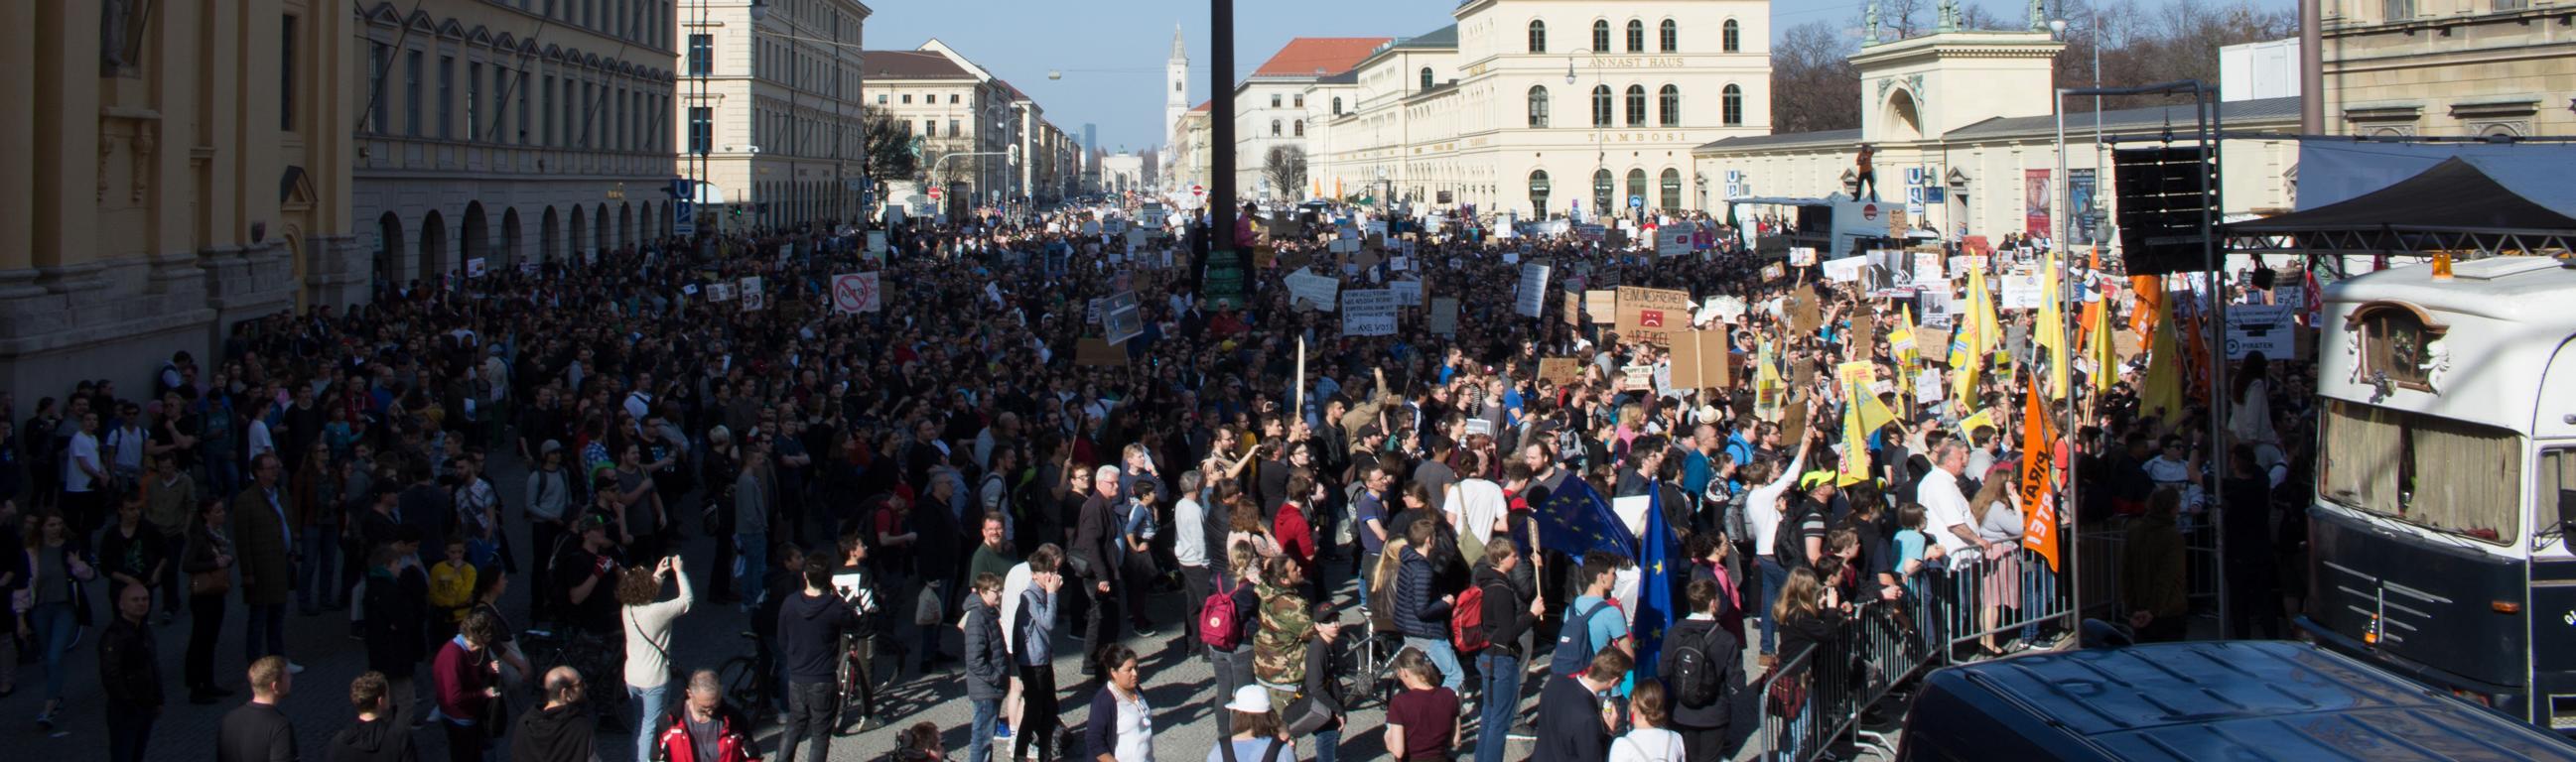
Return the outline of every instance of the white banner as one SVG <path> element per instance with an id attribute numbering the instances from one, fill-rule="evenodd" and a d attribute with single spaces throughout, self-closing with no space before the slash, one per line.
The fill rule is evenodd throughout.
<path id="1" fill-rule="evenodd" d="M 1342 294 L 1343 336 L 1385 336 L 1396 334 L 1398 305 L 1394 291 L 1390 289 L 1354 290 Z"/>
<path id="2" fill-rule="evenodd" d="M 1313 304 L 1316 309 L 1330 311 L 1336 309 L 1336 298 L 1339 286 L 1338 279 L 1302 270 L 1288 274 L 1283 280 L 1290 292 L 1292 308 L 1300 300 Z"/>
<path id="3" fill-rule="evenodd" d="M 1656 243 L 1656 253 L 1658 257 L 1675 257 L 1686 256 L 1689 252 L 1691 231 L 1686 228 L 1675 226 L 1659 227 Z"/>
<path id="4" fill-rule="evenodd" d="M 2039 309 L 2042 305 L 2042 274 L 2030 271 L 2015 271 L 2003 275 L 2000 279 L 2001 309 Z"/>
<path id="5" fill-rule="evenodd" d="M 765 307 L 765 291 L 761 276 L 747 276 L 739 280 L 739 288 L 742 304 L 742 310 L 746 312 L 759 311 Z"/>
<path id="6" fill-rule="evenodd" d="M 1394 280 L 1387 283 L 1389 289 L 1395 293 L 1399 305 L 1407 307 L 1422 307 L 1424 294 L 1422 284 L 1419 280 Z"/>
<path id="7" fill-rule="evenodd" d="M 2228 360 L 2239 360 L 2252 352 L 2261 351 L 2268 359 L 2287 360 L 2295 354 L 2294 308 L 2283 305 L 2233 304 L 2226 307 L 2227 336 L 2225 349 Z"/>
<path id="8" fill-rule="evenodd" d="M 865 312 L 878 312 L 882 309 L 879 282 L 880 273 L 868 272 L 835 275 L 832 280 L 832 300 L 836 313 L 851 314 Z M 992 288 L 989 282 L 986 288 Z"/>

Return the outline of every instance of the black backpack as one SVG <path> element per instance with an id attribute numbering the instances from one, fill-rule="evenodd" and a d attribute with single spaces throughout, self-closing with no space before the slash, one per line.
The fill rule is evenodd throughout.
<path id="1" fill-rule="evenodd" d="M 1810 565 L 1813 560 L 1807 557 L 1801 527 L 1805 519 L 1815 514 L 1818 506 L 1804 499 L 1792 499 L 1789 507 L 1783 514 L 1774 536 L 1772 556 L 1784 569 L 1794 569 Z"/>
<path id="2" fill-rule="evenodd" d="M 1719 647 L 1714 641 L 1728 635 L 1713 622 L 1691 622 L 1684 625 L 1705 624 L 1697 631 L 1697 637 L 1679 639 L 1674 655 L 1672 682 L 1680 706 L 1704 707 L 1716 702 L 1723 696 L 1727 686 L 1725 679 L 1730 666 L 1725 661 L 1731 649 Z"/>

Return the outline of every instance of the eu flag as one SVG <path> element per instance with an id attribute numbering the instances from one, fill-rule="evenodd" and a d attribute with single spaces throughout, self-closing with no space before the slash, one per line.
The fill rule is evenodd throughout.
<path id="1" fill-rule="evenodd" d="M 1534 515 L 1539 531 L 1538 544 L 1541 549 L 1563 553 L 1578 562 L 1588 551 L 1599 550 L 1613 552 L 1624 558 L 1635 558 L 1636 543 L 1623 522 L 1616 517 L 1608 501 L 1577 475 L 1567 475 Z"/>
<path id="2" fill-rule="evenodd" d="M 1663 636 L 1670 625 L 1687 615 L 1676 605 L 1684 602 L 1682 592 L 1689 578 L 1689 559 L 1683 557 L 1677 537 L 1665 520 L 1660 504 L 1662 484 L 1649 485 L 1650 506 L 1647 512 L 1644 535 L 1638 539 L 1642 552 L 1637 556 L 1641 568 L 1636 609 L 1631 625 L 1636 655 L 1635 676 L 1640 680 L 1654 677 Z"/>

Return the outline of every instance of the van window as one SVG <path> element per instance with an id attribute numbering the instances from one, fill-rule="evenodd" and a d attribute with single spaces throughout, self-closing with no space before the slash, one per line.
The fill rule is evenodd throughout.
<path id="1" fill-rule="evenodd" d="M 2338 505 L 2430 529 L 2495 544 L 2509 544 L 2518 537 L 2521 500 L 2520 436 L 2504 429 L 2332 399 L 2322 422 L 2322 457 L 2319 464 L 2319 496 Z"/>

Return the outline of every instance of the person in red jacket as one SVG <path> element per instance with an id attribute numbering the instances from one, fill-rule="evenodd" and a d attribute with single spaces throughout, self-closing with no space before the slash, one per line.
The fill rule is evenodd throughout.
<path id="1" fill-rule="evenodd" d="M 1302 467 L 1292 471 L 1287 483 L 1287 498 L 1275 514 L 1272 530 L 1284 555 L 1295 561 L 1308 579 L 1312 579 L 1312 566 L 1317 550 L 1317 542 L 1308 513 L 1316 496 L 1317 486 L 1311 471 Z"/>
<path id="2" fill-rule="evenodd" d="M 499 623 L 487 610 L 471 612 L 460 628 L 459 634 L 441 647 L 433 662 L 432 672 L 439 711 L 447 735 L 450 759 L 456 762 L 479 762 L 484 759 L 491 737 L 488 729 L 482 726 L 488 705 L 498 696 L 497 662 L 489 648 L 498 638 Z"/>
<path id="3" fill-rule="evenodd" d="M 759 748 L 749 734 L 753 726 L 739 711 L 724 702 L 723 690 L 716 671 L 698 669 L 689 679 L 685 701 L 665 714 L 657 724 L 651 762 L 694 762 L 702 758 L 699 754 L 702 745 L 712 744 L 716 750 L 712 758 L 715 762 L 760 762 Z"/>

